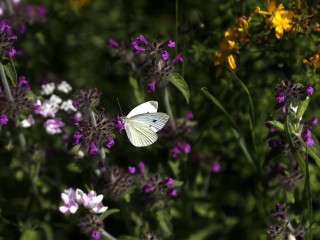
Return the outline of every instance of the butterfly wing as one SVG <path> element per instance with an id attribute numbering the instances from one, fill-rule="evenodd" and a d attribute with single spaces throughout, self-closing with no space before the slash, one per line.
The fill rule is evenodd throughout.
<path id="1" fill-rule="evenodd" d="M 161 130 L 165 125 L 167 122 L 169 118 L 169 117 L 167 114 L 159 112 L 154 112 L 156 113 L 148 113 L 135 115 L 130 118 L 130 120 L 132 120 L 137 121 L 146 125 L 150 128 L 155 132 L 157 132 Z"/>
<path id="2" fill-rule="evenodd" d="M 126 119 L 125 124 L 125 130 L 130 141 L 134 146 L 139 147 L 143 147 L 148 146 L 152 144 L 156 141 L 158 137 L 156 133 L 149 127 L 143 123 L 130 119 Z"/>
<path id="3" fill-rule="evenodd" d="M 132 110 L 131 110 L 127 116 L 127 118 L 131 118 L 133 116 L 146 113 L 153 113 L 157 112 L 158 106 L 158 102 L 156 101 L 149 101 L 139 105 Z"/>

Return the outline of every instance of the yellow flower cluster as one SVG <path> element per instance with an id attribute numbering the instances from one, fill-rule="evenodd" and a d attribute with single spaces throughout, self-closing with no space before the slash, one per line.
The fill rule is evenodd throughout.
<path id="1" fill-rule="evenodd" d="M 267 7 L 267 11 L 262 11 L 259 6 L 256 8 L 256 12 L 267 17 L 268 23 L 270 23 L 271 27 L 276 29 L 275 30 L 275 34 L 278 39 L 281 39 L 283 35 L 284 31 L 289 32 L 292 30 L 293 26 L 292 27 L 292 22 L 293 20 L 296 16 L 294 12 L 290 10 L 284 10 L 284 8 L 283 4 L 276 6 L 276 2 L 273 0 L 274 1 L 270 1 Z"/>
<path id="2" fill-rule="evenodd" d="M 219 48 L 214 54 L 209 57 L 213 60 L 213 61 L 215 65 L 219 65 L 226 66 L 230 67 L 233 70 L 237 68 L 236 63 L 233 54 L 237 52 L 239 48 L 239 41 L 243 41 L 247 38 L 246 37 L 245 35 L 248 28 L 248 23 L 249 25 L 250 18 L 247 20 L 245 16 L 238 18 L 236 24 L 233 28 L 227 30 L 224 34 L 224 40 L 220 43 Z"/>
<path id="3" fill-rule="evenodd" d="M 303 63 L 309 65 L 312 69 L 319 70 L 320 68 L 320 54 L 319 56 L 320 49 L 317 54 L 314 55 L 316 56 L 309 57 L 308 61 L 307 59 L 303 59 Z"/>

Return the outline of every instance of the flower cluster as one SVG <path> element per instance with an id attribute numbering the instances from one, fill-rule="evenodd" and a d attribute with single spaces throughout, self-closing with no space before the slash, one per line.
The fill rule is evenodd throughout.
<path id="1" fill-rule="evenodd" d="M 136 38 L 131 40 L 129 44 L 121 44 L 112 39 L 109 39 L 108 44 L 110 47 L 116 50 L 117 54 L 121 56 L 127 60 L 131 64 L 132 68 L 136 71 L 136 67 L 138 64 L 140 71 L 141 75 L 149 92 L 155 92 L 157 88 L 159 88 L 167 84 L 174 73 L 175 67 L 175 62 L 183 62 L 182 54 L 179 53 L 173 58 L 170 59 L 169 49 L 175 48 L 175 41 L 170 40 L 163 42 L 156 40 L 148 41 L 142 34 Z"/>
<path id="2" fill-rule="evenodd" d="M 63 194 L 61 192 L 61 197 L 64 203 L 65 204 L 59 207 L 60 212 L 64 214 L 65 215 L 75 214 L 80 206 L 81 206 L 89 211 L 93 213 L 98 214 L 105 212 L 108 208 L 108 207 L 103 206 L 102 199 L 103 201 L 103 195 L 99 195 L 97 196 L 95 191 L 91 191 L 87 193 L 89 194 L 84 193 L 81 189 L 77 189 L 75 190 L 71 188 L 64 190 Z"/>
<path id="3" fill-rule="evenodd" d="M 4 54 L 10 58 L 11 58 L 18 53 L 17 52 L 16 49 L 12 46 L 15 41 L 17 40 L 17 36 L 12 33 L 12 31 L 11 27 L 7 24 L 6 20 L 2 20 L 0 24 L 0 31 L 1 55 L 4 53 Z"/>

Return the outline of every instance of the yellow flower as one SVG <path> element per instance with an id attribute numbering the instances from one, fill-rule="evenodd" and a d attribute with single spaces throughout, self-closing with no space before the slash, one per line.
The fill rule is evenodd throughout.
<path id="1" fill-rule="evenodd" d="M 233 70 L 236 69 L 236 65 L 235 60 L 233 56 L 234 55 L 229 55 L 227 58 L 229 67 Z"/>
<path id="2" fill-rule="evenodd" d="M 314 56 L 309 58 L 309 60 L 305 59 L 303 59 L 303 63 L 311 66 L 311 68 L 315 69 L 319 69 L 320 67 L 320 58 L 319 54 L 317 54 Z"/>
<path id="3" fill-rule="evenodd" d="M 291 30 L 292 28 L 291 22 L 295 15 L 293 11 L 289 10 L 284 10 L 284 8 L 283 4 L 281 4 L 277 7 L 275 1 L 270 1 L 268 5 L 268 11 L 262 11 L 258 6 L 255 11 L 259 14 L 265 15 L 269 16 L 269 19 L 271 23 L 272 27 L 274 27 L 276 36 L 279 40 L 283 35 L 284 30 L 285 31 L 287 32 Z"/>

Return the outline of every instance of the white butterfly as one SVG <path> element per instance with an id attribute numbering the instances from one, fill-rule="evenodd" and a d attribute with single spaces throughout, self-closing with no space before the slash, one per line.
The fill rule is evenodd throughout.
<path id="1" fill-rule="evenodd" d="M 127 135 L 130 141 L 134 146 L 139 147 L 143 147 L 148 146 L 152 144 L 157 140 L 158 136 L 156 133 L 162 129 L 168 121 L 169 117 L 166 113 L 157 112 L 158 106 L 158 101 L 148 101 L 134 108 L 127 116 L 122 118 L 124 123 L 124 127 Z"/>

